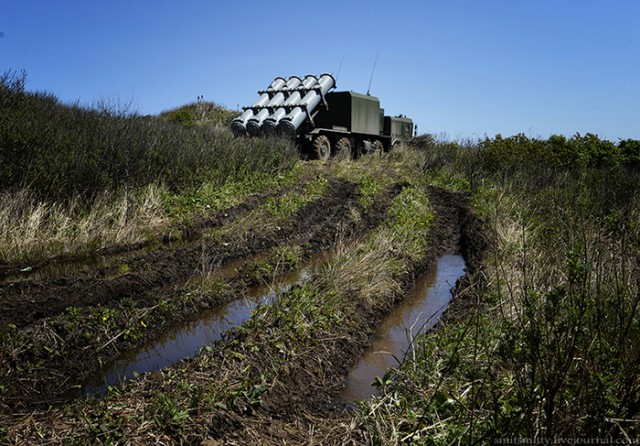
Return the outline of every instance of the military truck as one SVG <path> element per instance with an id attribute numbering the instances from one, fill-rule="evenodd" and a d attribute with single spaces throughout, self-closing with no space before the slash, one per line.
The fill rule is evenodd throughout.
<path id="1" fill-rule="evenodd" d="M 258 100 L 251 106 L 243 107 L 244 112 L 232 121 L 231 128 L 236 136 L 248 135 L 252 136 L 282 134 L 297 139 L 304 152 L 320 159 L 327 160 L 333 155 L 348 159 L 362 154 L 387 151 L 413 136 L 414 128 L 412 120 L 405 116 L 385 116 L 379 100 L 374 96 L 347 91 L 332 91 L 335 87 L 335 80 L 331 74 L 324 74 L 320 76 L 309 75 L 302 79 L 294 75 L 288 79 L 277 77 L 266 90 L 260 90 Z"/>

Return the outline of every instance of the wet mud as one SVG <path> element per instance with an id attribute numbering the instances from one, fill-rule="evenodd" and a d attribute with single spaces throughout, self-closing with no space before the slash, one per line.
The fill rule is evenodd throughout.
<path id="1" fill-rule="evenodd" d="M 300 247 L 304 259 L 333 246 L 339 238 L 343 240 L 361 235 L 381 222 L 394 197 L 401 191 L 402 185 L 398 184 L 385 191 L 373 207 L 364 211 L 358 204 L 360 193 L 356 184 L 344 180 L 330 179 L 327 191 L 322 197 L 305 205 L 276 229 L 266 227 L 239 234 L 224 243 L 205 237 L 206 229 L 226 224 L 257 206 L 258 202 L 238 206 L 224 217 L 216 217 L 199 228 L 190 236 L 178 242 L 172 241 L 152 250 L 140 249 L 124 255 L 116 247 L 107 267 L 100 263 L 95 269 L 74 270 L 73 265 L 60 275 L 52 268 L 53 273 L 13 280 L 5 274 L 5 282 L 0 284 L 0 390 L 0 406 L 8 410 L 26 410 L 63 402 L 67 395 L 101 370 L 103 365 L 116 361 L 125 351 L 132 351 L 156 338 L 170 327 L 192 319 L 194 315 L 220 306 L 242 294 L 251 283 L 241 276 L 233 276 L 233 272 L 249 258 L 281 246 L 295 245 Z M 158 325 L 148 327 L 143 337 L 126 341 L 123 336 L 110 340 L 107 348 L 99 352 L 90 350 L 81 345 L 65 345 L 64 352 L 34 352 L 32 348 L 22 348 L 9 343 L 17 331 L 33 338 L 51 328 L 59 317 L 70 310 L 119 308 L 124 303 L 140 308 L 152 307 L 162 300 L 173 301 L 180 298 L 183 285 L 203 274 L 203 264 L 209 272 L 226 268 L 230 291 L 224 301 L 203 299 L 188 306 L 181 306 Z"/>
<path id="2" fill-rule="evenodd" d="M 377 335 L 377 329 L 386 316 L 392 311 L 394 307 L 372 311 L 362 308 L 360 328 L 341 339 L 323 344 L 321 352 L 311 352 L 308 358 L 288 363 L 286 368 L 279 374 L 277 382 L 262 398 L 262 406 L 249 420 L 260 434 L 252 434 L 242 427 L 247 420 L 239 419 L 233 422 L 224 417 L 216 421 L 222 424 L 220 429 L 211 432 L 214 438 L 221 438 L 239 444 L 279 444 L 288 442 L 305 441 L 304 432 L 311 430 L 323 430 L 329 437 L 337 425 L 347 426 L 354 421 L 350 415 L 351 402 L 347 402 L 343 393 L 348 382 L 349 374 L 357 365 L 364 353 L 374 345 Z M 436 217 L 428 236 L 431 248 L 426 258 L 414 265 L 413 270 L 407 275 L 404 285 L 406 297 L 419 278 L 437 265 L 438 259 L 447 254 L 454 254 L 464 261 L 465 274 L 453 285 L 453 295 L 447 308 L 439 319 L 452 321 L 475 303 L 473 295 L 464 291 L 469 284 L 479 282 L 481 263 L 489 247 L 483 224 L 474 213 L 468 198 L 461 194 L 434 187 L 428 187 L 427 192 Z M 313 358 L 314 366 L 309 366 L 308 361 Z M 438 329 L 436 323 L 432 329 Z"/>
<path id="3" fill-rule="evenodd" d="M 460 255 L 445 255 L 438 259 L 436 267 L 429 270 L 418 278 L 405 299 L 390 312 L 379 324 L 373 346 L 366 350 L 356 365 L 350 372 L 339 398 L 348 404 L 363 400 L 379 393 L 379 387 L 374 386 L 376 377 L 383 377 L 391 368 L 399 365 L 411 353 L 412 343 L 416 336 L 432 328 L 438 321 L 447 308 L 451 299 L 453 288 L 457 282 L 465 274 L 465 261 Z"/>
<path id="4" fill-rule="evenodd" d="M 97 376 L 92 378 L 85 384 L 68 393 L 68 397 L 87 395 L 103 394 L 108 386 L 118 386 L 145 373 L 155 372 L 172 365 L 182 360 L 196 356 L 202 349 L 210 349 L 212 344 L 234 329 L 240 326 L 250 318 L 255 310 L 264 305 L 273 304 L 281 294 L 289 290 L 292 286 L 301 284 L 313 274 L 319 266 L 330 260 L 330 252 L 322 252 L 315 255 L 297 270 L 268 284 L 255 285 L 238 298 L 200 313 L 194 317 L 175 326 L 149 344 L 125 353 L 100 371 Z M 233 262 L 219 273 L 224 277 L 231 278 L 231 266 L 236 270 L 242 265 L 238 262 Z"/>
<path id="5" fill-rule="evenodd" d="M 95 264 L 82 264 L 82 260 L 53 260 L 38 267 L 39 274 L 11 276 L 6 268 L 0 272 L 0 409 L 5 414 L 46 412 L 50 406 L 65 411 L 69 396 L 102 391 L 105 385 L 116 384 L 121 376 L 152 371 L 178 361 L 170 370 L 188 372 L 198 360 L 180 362 L 220 338 L 220 345 L 243 345 L 243 339 L 232 328 L 244 322 L 253 309 L 275 298 L 269 291 L 251 292 L 264 281 L 251 273 L 248 263 L 268 261 L 277 248 L 294 246 L 303 262 L 343 241 L 362 236 L 385 221 L 386 211 L 405 184 L 396 184 L 378 194 L 372 208 L 362 209 L 358 184 L 332 177 L 323 196 L 305 205 L 277 226 L 264 225 L 221 239 L 207 236 L 212 229 L 230 226 L 264 202 L 262 196 L 192 227 L 181 240 L 167 240 L 153 246 L 115 247 Z M 456 291 L 441 320 L 453 319 L 474 304 L 474 296 L 461 291 L 482 278 L 479 269 L 488 246 L 481 222 L 475 217 L 467 197 L 431 186 L 426 189 L 436 217 L 427 238 L 430 246 L 427 256 L 409 267 L 398 300 L 375 308 L 360 308 L 342 335 L 319 343 L 314 350 L 287 357 L 286 364 L 279 364 L 277 378 L 250 411 L 213 409 L 204 416 L 193 410 L 194 425 L 207 429 L 207 437 L 224 439 L 233 444 L 257 443 L 243 427 L 250 425 L 263 436 L 258 443 L 287 444 L 304 443 L 303 432 L 353 421 L 345 408 L 345 399 L 360 399 L 364 395 L 344 397 L 350 374 L 367 350 L 392 350 L 375 346 L 378 329 L 391 311 L 402 312 L 403 301 L 410 302 L 409 292 L 442 256 L 453 253 L 464 259 L 467 273 L 457 282 Z M 39 337 L 53 345 L 60 321 L 72 309 L 84 316 L 99 308 L 98 316 L 107 319 L 109 310 L 120 310 L 125 304 L 144 311 L 165 302 L 178 303 L 153 325 L 141 317 L 133 323 L 149 325 L 142 335 L 133 339 L 111 334 L 100 351 L 61 338 L 59 349 L 35 351 Z M 205 276 L 217 274 L 226 291 L 213 297 L 203 294 L 184 304 L 184 292 Z M 137 385 L 142 397 L 165 383 L 148 378 Z M 259 373 L 263 358 L 255 355 L 247 366 Z M 446 300 L 424 312 L 442 314 Z M 216 357 L 215 349 L 207 375 L 215 377 Z M 280 270 L 281 280 L 296 269 Z M 35 345 L 22 344 L 15 339 L 31 340 Z M 424 322 L 404 322 L 414 328 Z M 287 192 L 274 190 L 272 197 Z M 403 338 L 404 330 L 394 337 Z M 275 320 L 272 329 L 279 329 Z"/>

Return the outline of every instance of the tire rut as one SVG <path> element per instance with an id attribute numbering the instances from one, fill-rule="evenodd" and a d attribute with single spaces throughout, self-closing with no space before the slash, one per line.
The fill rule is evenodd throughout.
<path id="1" fill-rule="evenodd" d="M 286 187 L 282 189 L 249 195 L 246 200 L 236 205 L 218 212 L 210 216 L 199 218 L 195 223 L 174 228 L 170 231 L 180 231 L 181 237 L 166 233 L 156 241 L 142 241 L 129 244 L 118 244 L 102 248 L 93 253 L 86 255 L 60 255 L 29 263 L 23 262 L 12 264 L 0 264 L 0 286 L 18 282 L 42 282 L 42 279 L 33 279 L 29 276 L 46 275 L 49 281 L 68 281 L 114 270 L 113 265 L 123 258 L 131 261 L 146 256 L 149 251 L 168 249 L 174 245 L 185 244 L 199 240 L 205 231 L 214 229 L 229 223 L 256 208 L 267 199 L 284 194 L 294 188 Z M 57 273 L 54 271 L 66 269 L 74 271 Z M 89 264 L 94 264 L 95 268 L 84 268 Z M 24 268 L 30 271 L 25 275 Z"/>
<path id="2" fill-rule="evenodd" d="M 338 419 L 344 416 L 344 409 L 338 399 L 344 379 L 374 336 L 377 323 L 392 307 L 385 310 L 379 309 L 374 312 L 363 310 L 362 318 L 363 324 L 357 332 L 350 333 L 351 342 L 338 342 L 323 344 L 321 353 L 322 369 L 309 370 L 303 357 L 300 362 L 288 364 L 287 373 L 279 376 L 278 383 L 266 396 L 259 418 L 268 423 L 286 423 L 298 418 L 300 414 L 332 420 Z M 447 253 L 461 253 L 466 260 L 468 271 L 476 271 L 487 247 L 484 242 L 483 227 L 471 208 L 469 200 L 461 194 L 434 187 L 427 187 L 427 193 L 435 214 L 435 219 L 428 236 L 431 248 L 425 258 L 413 265 L 411 272 L 405 279 L 402 289 L 409 290 L 417 277 L 433 265 L 439 257 Z M 242 442 L 249 439 L 240 437 Z"/>
<path id="3" fill-rule="evenodd" d="M 244 234 L 248 244 L 229 250 L 212 249 L 208 256 L 219 256 L 224 259 L 222 264 L 242 256 L 247 256 L 285 244 L 296 244 L 303 247 L 303 257 L 320 252 L 334 245 L 339 237 L 344 239 L 357 236 L 378 225 L 383 219 L 393 199 L 402 190 L 402 185 L 396 185 L 382 193 L 373 208 L 362 212 L 357 211 L 361 195 L 356 185 L 347 181 L 331 180 L 329 187 L 330 192 L 319 199 L 301 208 L 280 232 L 287 235 L 278 239 L 266 234 Z M 47 293 L 49 299 L 56 298 L 55 303 L 43 317 L 53 316 L 73 304 L 84 305 L 108 304 L 127 296 L 137 295 L 137 306 L 151 305 L 151 296 L 156 299 L 160 293 L 170 300 L 178 298 L 181 290 L 171 289 L 169 285 L 186 279 L 194 275 L 193 266 L 187 266 L 186 258 L 196 261 L 201 255 L 201 247 L 178 248 L 172 253 L 164 253 L 154 260 L 150 274 L 134 274 L 112 279 L 106 278 L 67 285 L 58 284 L 53 292 L 46 290 L 52 284 L 37 284 L 37 289 Z M 70 359 L 51 359 L 42 370 L 35 373 L 35 377 L 29 373 L 17 372 L 17 362 L 1 373 L 0 384 L 7 384 L 2 400 L 11 407 L 38 405 L 36 400 L 50 403 L 65 391 L 63 382 L 78 382 L 83 377 L 95 372 L 98 365 L 95 353 L 82 353 L 83 359 L 80 364 L 73 350 Z M 168 275 L 163 272 L 163 265 L 171 266 L 177 262 L 184 264 L 182 268 L 178 268 Z M 115 358 L 118 352 L 116 348 L 110 355 L 102 357 L 102 361 L 107 362 Z M 36 329 L 38 324 L 33 314 L 30 322 Z M 64 298 L 73 293 L 77 293 L 77 300 Z M 175 324 L 188 314 L 177 314 Z M 14 385 L 10 386 L 6 378 L 11 375 Z M 192 308 L 188 310 L 192 316 L 198 308 Z M 359 217 L 354 219 L 354 208 Z M 201 302 L 206 307 L 212 303 Z M 132 347 L 122 345 L 120 349 Z M 102 300 L 95 297 L 105 296 Z"/>
<path id="4" fill-rule="evenodd" d="M 57 314 L 69 307 L 108 305 L 125 297 L 144 302 L 150 292 L 187 279 L 197 274 L 204 257 L 219 259 L 218 263 L 223 263 L 277 246 L 293 238 L 313 233 L 327 218 L 331 218 L 333 210 L 339 209 L 357 194 L 357 188 L 353 183 L 335 181 L 329 184 L 329 193 L 299 210 L 277 234 L 244 234 L 245 242 L 239 242 L 235 247 L 218 245 L 214 242 L 201 243 L 200 237 L 194 242 L 169 250 L 154 251 L 129 262 L 131 272 L 114 277 L 109 276 L 117 272 L 117 267 L 96 271 L 97 278 L 57 279 L 49 282 L 15 282 L 0 286 L 0 327 L 12 324 L 18 327 L 24 327 L 41 319 Z"/>

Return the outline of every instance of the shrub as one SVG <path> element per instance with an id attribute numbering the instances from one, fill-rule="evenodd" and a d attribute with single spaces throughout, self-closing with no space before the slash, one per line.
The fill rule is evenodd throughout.
<path id="1" fill-rule="evenodd" d="M 640 140 L 625 139 L 627 140 L 621 140 L 618 145 L 621 151 L 621 156 L 629 166 L 636 168 L 640 168 Z"/>
<path id="2" fill-rule="evenodd" d="M 625 165 L 637 165 L 639 151 L 638 147 L 639 141 L 629 140 L 622 141 L 617 145 L 610 141 L 600 139 L 597 135 L 589 133 L 583 136 L 578 133 L 569 139 L 561 135 L 553 135 L 546 140 L 530 138 L 523 134 L 519 134 L 507 138 L 497 135 L 493 138 L 486 138 L 479 143 L 482 150 L 481 164 L 490 169 L 501 169 L 527 166 L 531 164 L 541 164 L 546 166 L 567 167 L 575 166 L 590 167 L 599 167 Z"/>
<path id="3" fill-rule="evenodd" d="M 198 121 L 195 106 L 181 107 L 162 119 L 150 116 L 140 116 L 124 108 L 101 104 L 91 109 L 75 104 L 62 104 L 51 93 L 25 92 L 25 75 L 7 72 L 0 79 L 0 191 L 28 188 L 39 198 L 66 199 L 78 195 L 90 199 L 102 191 L 141 186 L 160 181 L 172 188 L 186 187 L 204 182 L 223 183 L 229 180 L 239 180 L 257 173 L 271 174 L 291 167 L 297 156 L 296 148 L 288 141 L 275 139 L 234 139 L 227 126 L 218 125 L 232 114 L 210 104 L 197 104 L 202 112 Z"/>

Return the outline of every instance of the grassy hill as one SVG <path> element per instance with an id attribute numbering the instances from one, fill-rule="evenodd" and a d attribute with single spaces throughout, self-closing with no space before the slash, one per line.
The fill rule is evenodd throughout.
<path id="1" fill-rule="evenodd" d="M 60 103 L 52 94 L 25 92 L 23 77 L 6 73 L 0 81 L 0 442 L 8 444 L 165 444 L 494 444 L 548 442 L 587 443 L 592 439 L 631 441 L 640 431 L 640 140 L 605 141 L 593 134 L 534 138 L 518 135 L 464 142 L 442 141 L 425 134 L 390 154 L 363 156 L 355 160 L 299 161 L 294 145 L 284 140 L 233 138 L 226 125 L 234 114 L 211 103 L 193 103 L 149 118 L 104 107 L 89 108 Z M 337 396 L 349 370 L 374 338 L 381 318 L 405 298 L 406 291 L 438 256 L 452 249 L 465 257 L 468 272 L 457 285 L 445 319 L 433 330 L 415 337 L 403 362 L 375 381 L 381 393 L 346 411 Z M 62 399 L 108 363 L 205 311 L 245 297 L 255 284 L 273 284 L 321 254 L 326 263 L 306 274 L 307 278 L 254 311 L 246 323 L 200 350 L 200 354 L 97 397 Z"/>
<path id="2" fill-rule="evenodd" d="M 228 128 L 233 120 L 238 114 L 238 112 L 229 110 L 212 102 L 197 101 L 197 102 L 188 104 L 169 110 L 160 113 L 158 118 L 171 122 L 177 123 L 187 127 L 194 127 L 197 125 L 209 125 L 220 126 Z"/>
<path id="3" fill-rule="evenodd" d="M 221 183 L 261 173 L 276 173 L 283 169 L 289 169 L 297 157 L 296 149 L 284 141 L 274 141 L 234 139 L 226 124 L 234 113 L 211 104 L 203 103 L 187 105 L 162 114 L 158 117 L 138 115 L 107 104 L 99 104 L 93 108 L 61 103 L 53 94 L 25 91 L 25 77 L 12 73 L 6 73 L 0 79 L 0 191 L 26 189 L 39 198 L 65 199 L 78 196 L 89 199 L 102 191 L 144 186 L 153 183 L 161 183 L 171 188 L 193 186 L 206 181 Z"/>

